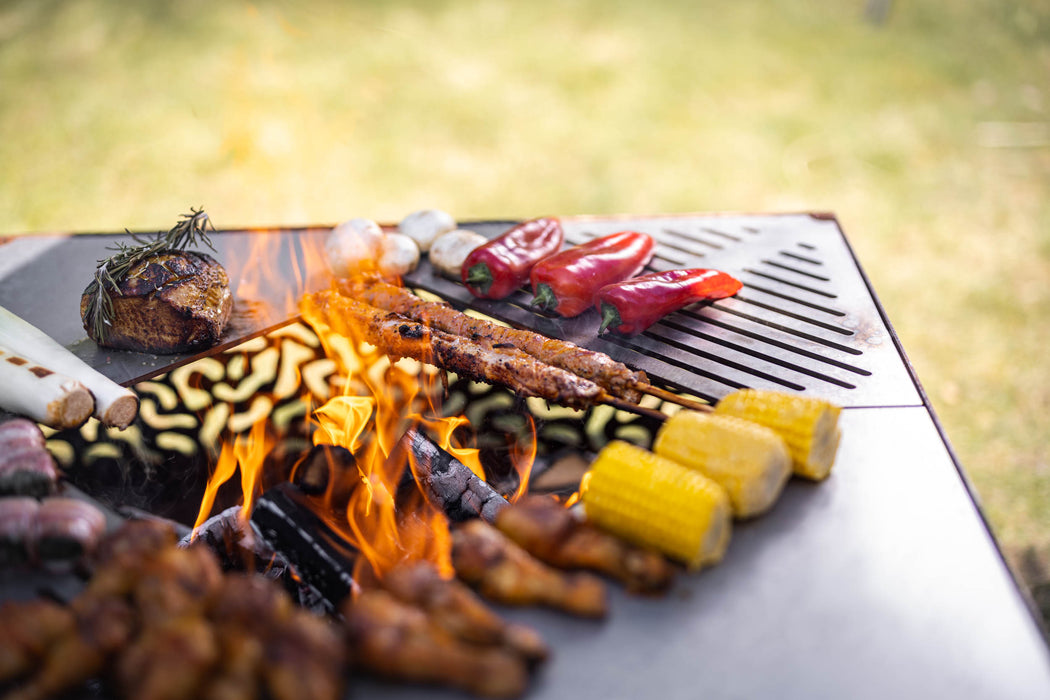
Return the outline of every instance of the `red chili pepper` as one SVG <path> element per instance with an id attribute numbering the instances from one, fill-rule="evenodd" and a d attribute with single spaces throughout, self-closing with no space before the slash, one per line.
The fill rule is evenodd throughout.
<path id="1" fill-rule="evenodd" d="M 690 269 L 686 270 L 674 270 L 646 275 L 603 287 L 598 293 L 595 305 L 603 316 L 599 334 L 609 329 L 624 335 L 637 335 L 664 316 L 689 304 L 704 300 L 720 299 L 736 294 L 742 286 L 741 282 L 727 273 L 709 269 Z"/>
<path id="2" fill-rule="evenodd" d="M 519 288 L 528 280 L 530 271 L 537 262 L 557 252 L 562 245 L 563 233 L 559 220 L 554 218 L 539 218 L 519 224 L 471 252 L 464 262 L 461 273 L 462 281 L 473 295 L 480 298 L 499 299 L 506 297 Z"/>
<path id="3" fill-rule="evenodd" d="M 625 280 L 637 274 L 651 259 L 654 246 L 653 238 L 643 232 L 623 231 L 592 240 L 543 259 L 531 269 L 530 278 L 535 297 L 531 304 L 546 310 L 553 310 L 564 317 L 575 317 L 592 306 L 599 289 L 606 285 Z"/>

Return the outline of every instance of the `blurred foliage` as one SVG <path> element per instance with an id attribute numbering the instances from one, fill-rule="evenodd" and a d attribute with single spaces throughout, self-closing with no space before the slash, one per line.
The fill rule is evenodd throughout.
<path id="1" fill-rule="evenodd" d="M 864 1 L 741 0 L 734 3 L 605 0 L 318 2 L 2 1 L 0 12 L 0 231 L 162 229 L 190 205 L 205 205 L 219 227 L 337 222 L 357 215 L 393 222 L 416 207 L 441 206 L 464 220 L 572 213 L 823 210 L 836 212 L 883 302 L 1008 555 L 1016 564 L 1027 549 L 1050 561 L 1050 362 L 1047 358 L 1050 256 L 1050 2 L 899 0 L 881 23 L 867 20 Z"/>

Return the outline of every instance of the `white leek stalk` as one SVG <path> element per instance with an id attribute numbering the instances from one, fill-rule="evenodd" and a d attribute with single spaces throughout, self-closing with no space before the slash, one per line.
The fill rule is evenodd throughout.
<path id="1" fill-rule="evenodd" d="M 95 402 L 89 390 L 77 380 L 43 367 L 31 360 L 21 356 L 4 347 L 0 347 L 0 408 L 23 415 L 33 420 L 57 429 L 73 428 L 80 425 L 90 417 L 95 407 Z"/>
<path id="2" fill-rule="evenodd" d="M 111 380 L 92 368 L 45 333 L 7 309 L 0 305 L 0 344 L 11 352 L 53 372 L 71 377 L 85 386 L 94 398 L 94 414 L 104 425 L 124 429 L 134 420 L 138 413 L 139 399 L 134 393 Z"/>

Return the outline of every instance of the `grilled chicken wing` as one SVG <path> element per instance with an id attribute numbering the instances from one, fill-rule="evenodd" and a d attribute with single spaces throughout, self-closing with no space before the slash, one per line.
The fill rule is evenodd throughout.
<path id="1" fill-rule="evenodd" d="M 675 567 L 659 553 L 634 546 L 579 519 L 551 498 L 537 495 L 528 497 L 502 510 L 496 517 L 495 526 L 504 534 L 538 559 L 561 569 L 586 569 L 605 574 L 620 581 L 630 590 L 640 592 L 654 592 L 664 590 L 673 582 Z"/>
<path id="2" fill-rule="evenodd" d="M 586 573 L 566 573 L 553 568 L 535 558 L 492 526 L 481 520 L 471 520 L 453 530 L 453 565 L 459 578 L 472 585 L 484 596 L 495 601 L 512 605 L 544 605 L 584 617 L 603 617 L 607 611 L 606 591 L 602 581 Z"/>

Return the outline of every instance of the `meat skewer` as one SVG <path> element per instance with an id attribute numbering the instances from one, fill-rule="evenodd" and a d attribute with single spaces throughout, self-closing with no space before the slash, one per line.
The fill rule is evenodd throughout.
<path id="1" fill-rule="evenodd" d="M 437 366 L 471 379 L 505 385 L 525 396 L 532 396 L 575 408 L 581 408 L 603 403 L 661 420 L 666 417 L 660 412 L 642 407 L 611 395 L 595 383 L 564 370 L 541 362 L 515 348 L 497 347 L 450 334 L 330 291 L 307 296 L 301 307 L 304 319 L 315 327 L 324 326 L 357 340 L 366 342 L 380 348 L 393 358 L 407 357 Z"/>
<path id="2" fill-rule="evenodd" d="M 696 410 L 711 410 L 709 405 L 688 399 L 649 384 L 644 372 L 636 371 L 602 353 L 584 348 L 570 342 L 546 337 L 533 331 L 508 327 L 494 322 L 469 316 L 444 303 L 424 300 L 403 287 L 383 282 L 357 279 L 344 284 L 343 289 L 356 299 L 385 310 L 397 313 L 442 331 L 474 340 L 483 340 L 497 347 L 508 346 L 517 348 L 540 361 L 593 381 L 614 396 L 635 404 L 642 394 L 650 394 L 664 400 Z"/>

